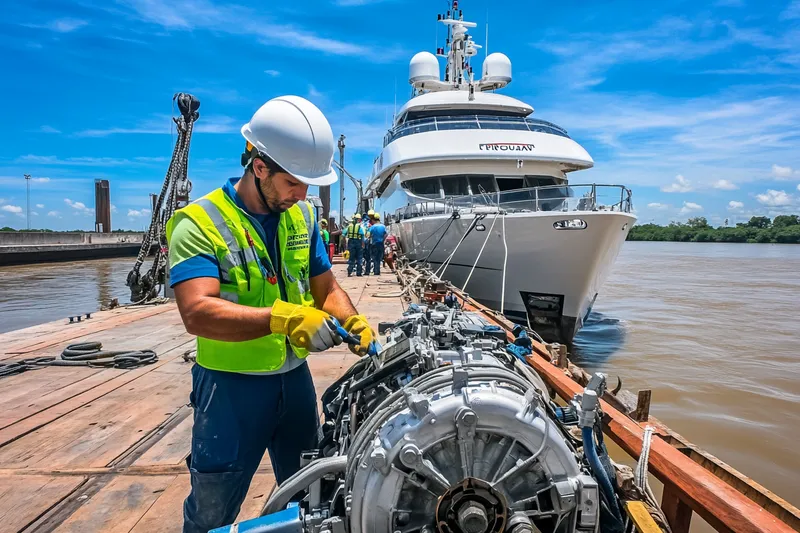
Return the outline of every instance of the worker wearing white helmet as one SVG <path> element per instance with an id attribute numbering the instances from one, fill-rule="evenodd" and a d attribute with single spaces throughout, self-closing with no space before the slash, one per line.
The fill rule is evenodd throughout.
<path id="1" fill-rule="evenodd" d="M 265 451 L 269 451 L 272 467 L 279 485 L 299 469 L 301 452 L 313 447 L 318 420 L 314 385 L 305 359 L 309 353 L 325 350 L 343 342 L 330 319 L 334 316 L 349 332 L 360 336 L 361 343 L 350 348 L 359 355 L 365 355 L 376 334 L 335 280 L 312 208 L 305 200 L 308 185 L 331 185 L 337 178 L 331 166 L 334 144 L 331 128 L 321 111 L 309 101 L 296 96 L 283 96 L 266 102 L 240 130 L 247 141 L 242 160 L 245 173 L 177 212 L 168 222 L 170 273 L 178 307 L 187 330 L 197 336 L 197 364 L 192 368 L 193 386 L 190 401 L 195 407 L 191 451 L 189 459 L 192 489 L 184 505 L 184 533 L 204 532 L 233 522 Z"/>

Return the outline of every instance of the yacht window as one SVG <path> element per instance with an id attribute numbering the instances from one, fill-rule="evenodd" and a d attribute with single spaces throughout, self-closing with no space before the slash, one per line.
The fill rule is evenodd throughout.
<path id="1" fill-rule="evenodd" d="M 556 185 L 556 179 L 551 176 L 526 176 L 525 178 L 527 187 L 538 187 Z"/>
<path id="2" fill-rule="evenodd" d="M 439 131 L 448 130 L 479 129 L 478 121 L 476 115 L 470 116 L 461 116 L 463 117 L 453 116 L 437 117 L 436 122 L 437 128 Z"/>
<path id="3" fill-rule="evenodd" d="M 499 191 L 505 191 L 512 190 L 524 188 L 524 179 L 521 177 L 500 177 L 496 177 L 498 185 Z"/>
<path id="4" fill-rule="evenodd" d="M 465 176 L 449 176 L 441 178 L 442 186 L 445 196 L 463 196 L 468 194 L 467 187 L 467 181 Z"/>
<path id="5" fill-rule="evenodd" d="M 431 178 L 426 178 L 416 179 L 406 182 L 405 183 L 411 192 L 417 195 L 432 198 L 439 198 L 440 194 L 439 177 L 433 177 Z"/>
<path id="6" fill-rule="evenodd" d="M 495 186 L 495 179 L 491 176 L 469 176 L 469 182 L 471 190 L 471 195 L 480 194 L 482 188 L 484 192 L 494 192 L 497 190 Z"/>

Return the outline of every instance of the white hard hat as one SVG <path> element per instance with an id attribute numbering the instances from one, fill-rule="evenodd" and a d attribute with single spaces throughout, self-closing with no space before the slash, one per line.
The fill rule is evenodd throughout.
<path id="1" fill-rule="evenodd" d="M 282 96 L 270 100 L 257 110 L 250 121 L 242 127 L 241 132 L 245 139 L 259 151 L 268 156 L 289 173 L 305 184 L 323 186 L 337 182 L 337 175 L 332 166 L 334 143 L 332 131 L 329 123 L 321 111 L 312 103 L 302 97 L 294 96 Z"/>

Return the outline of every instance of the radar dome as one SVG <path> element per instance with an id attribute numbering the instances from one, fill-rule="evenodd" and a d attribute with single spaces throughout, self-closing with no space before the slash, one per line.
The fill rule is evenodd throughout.
<path id="1" fill-rule="evenodd" d="M 439 64 L 437 59 L 431 52 L 419 52 L 411 59 L 409 67 L 409 81 L 412 85 L 419 82 L 439 81 Z"/>
<path id="2" fill-rule="evenodd" d="M 491 53 L 484 61 L 482 71 L 482 77 L 481 81 L 486 82 L 502 84 L 504 85 L 510 83 L 512 76 L 511 61 L 505 54 L 499 53 Z"/>

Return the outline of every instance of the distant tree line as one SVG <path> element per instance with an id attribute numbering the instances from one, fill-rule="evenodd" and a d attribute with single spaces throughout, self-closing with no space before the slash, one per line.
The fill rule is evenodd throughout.
<path id="1" fill-rule="evenodd" d="M 24 233 L 33 232 L 56 233 L 93 233 L 92 231 L 83 229 L 67 230 L 37 229 L 19 229 L 19 230 L 6 226 L 1 228 L 0 227 L 0 232 L 15 232 Z M 115 229 L 117 230 L 112 230 L 112 233 L 140 233 L 143 231 L 139 230 Z"/>
<path id="2" fill-rule="evenodd" d="M 705 217 L 697 217 L 691 218 L 685 223 L 672 222 L 667 226 L 652 224 L 634 225 L 628 236 L 629 241 L 667 241 L 690 242 L 719 242 L 800 244 L 800 217 L 796 215 L 779 215 L 772 220 L 766 216 L 752 217 L 747 223 L 737 223 L 734 227 L 722 226 L 715 228 L 709 225 Z"/>

